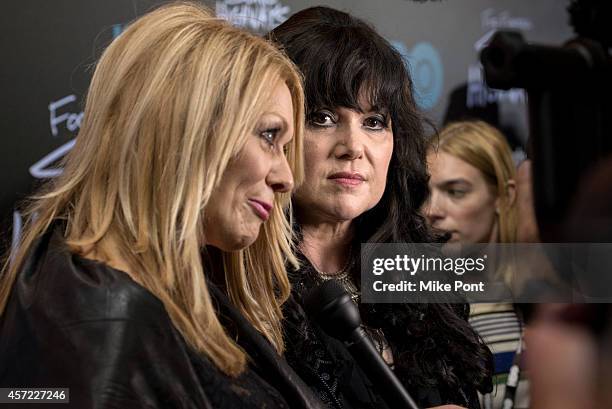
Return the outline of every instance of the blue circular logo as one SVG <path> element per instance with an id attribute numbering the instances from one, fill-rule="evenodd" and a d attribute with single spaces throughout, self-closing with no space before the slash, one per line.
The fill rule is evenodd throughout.
<path id="1" fill-rule="evenodd" d="M 434 107 L 440 98 L 443 87 L 443 67 L 439 53 L 430 43 L 426 42 L 417 43 L 412 50 L 408 50 L 402 42 L 396 41 L 390 42 L 394 47 L 402 56 L 409 70 L 414 83 L 415 99 L 418 105 L 421 109 L 428 110 Z"/>

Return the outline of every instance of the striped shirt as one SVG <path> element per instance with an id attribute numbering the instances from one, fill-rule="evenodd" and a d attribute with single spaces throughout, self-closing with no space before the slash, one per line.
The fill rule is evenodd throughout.
<path id="1" fill-rule="evenodd" d="M 494 366 L 493 389 L 492 393 L 485 396 L 480 396 L 482 407 L 486 409 L 496 409 L 503 408 L 503 401 L 509 372 L 512 365 L 522 337 L 521 324 L 511 303 L 500 303 L 492 304 L 472 304 L 469 321 L 472 326 L 483 339 L 485 343 L 490 349 L 494 356 Z M 529 386 L 524 369 L 524 365 L 521 365 L 518 387 L 516 391 L 514 408 L 529 408 Z"/>

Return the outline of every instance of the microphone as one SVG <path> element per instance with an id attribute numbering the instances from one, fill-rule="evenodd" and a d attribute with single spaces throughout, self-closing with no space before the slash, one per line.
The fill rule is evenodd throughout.
<path id="1" fill-rule="evenodd" d="M 335 280 L 328 280 L 312 290 L 306 296 L 304 300 L 304 307 L 311 318 L 317 322 L 327 334 L 343 342 L 351 354 L 368 377 L 379 390 L 383 392 L 382 397 L 391 408 L 403 408 L 418 409 L 417 405 L 379 354 L 372 342 L 361 326 L 361 320 L 358 308 L 352 301 L 350 296 L 339 282 Z"/>

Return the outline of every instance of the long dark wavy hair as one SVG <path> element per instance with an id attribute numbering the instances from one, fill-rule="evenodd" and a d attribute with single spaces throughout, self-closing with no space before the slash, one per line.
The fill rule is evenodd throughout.
<path id="1" fill-rule="evenodd" d="M 360 110 L 359 97 L 365 96 L 372 107 L 388 110 L 391 119 L 394 144 L 384 195 L 377 205 L 357 218 L 355 242 L 408 242 L 419 243 L 436 241 L 419 210 L 428 195 L 428 173 L 426 165 L 426 142 L 423 125 L 425 121 L 417 109 L 412 90 L 412 82 L 401 55 L 367 23 L 346 13 L 325 7 L 314 7 L 299 11 L 269 34 L 269 38 L 280 46 L 303 72 L 305 84 L 307 118 L 321 108 L 343 107 Z M 491 391 L 492 355 L 468 323 L 469 305 L 463 304 L 360 304 L 363 320 L 368 326 L 382 329 L 392 348 L 396 373 L 406 385 L 435 386 L 452 391 L 461 386 L 471 386 L 482 392 Z"/>

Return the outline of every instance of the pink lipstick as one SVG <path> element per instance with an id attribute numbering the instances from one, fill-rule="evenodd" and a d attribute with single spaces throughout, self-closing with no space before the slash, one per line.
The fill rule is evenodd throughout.
<path id="1" fill-rule="evenodd" d="M 357 186 L 363 183 L 365 179 L 360 173 L 356 172 L 338 172 L 329 176 L 328 179 L 333 180 L 334 182 L 344 186 L 351 187 Z"/>
<path id="2" fill-rule="evenodd" d="M 272 205 L 266 202 L 255 199 L 247 199 L 250 205 L 254 211 L 263 221 L 267 221 L 270 215 L 270 212 L 272 208 Z"/>

